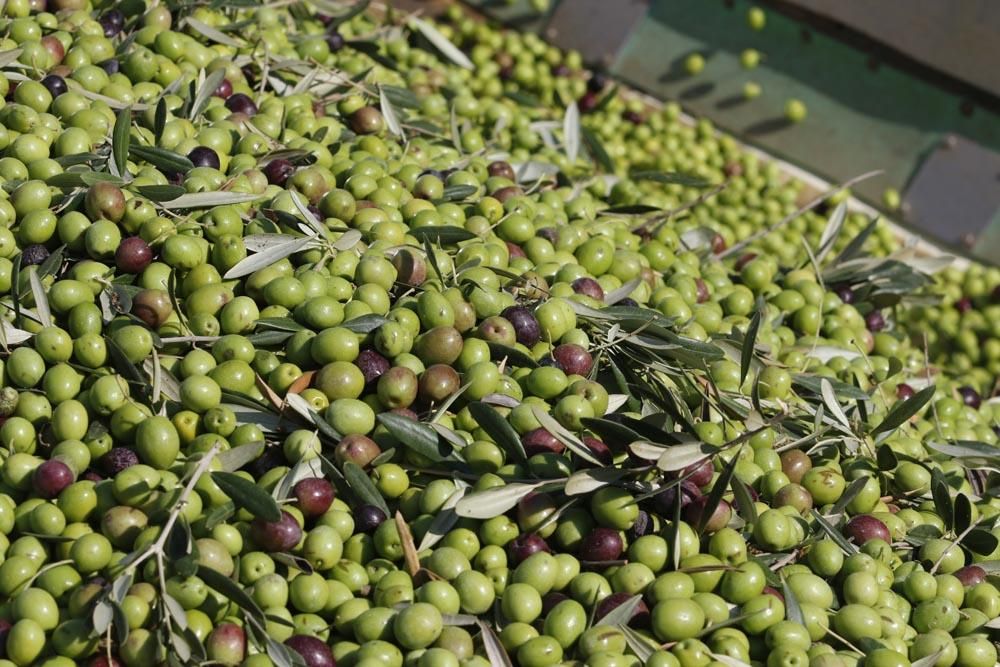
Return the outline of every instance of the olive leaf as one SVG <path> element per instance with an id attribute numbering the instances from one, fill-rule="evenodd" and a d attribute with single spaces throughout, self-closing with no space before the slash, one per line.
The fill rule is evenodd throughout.
<path id="1" fill-rule="evenodd" d="M 442 245 L 453 245 L 465 241 L 476 238 L 474 233 L 461 227 L 445 225 L 434 226 L 418 227 L 410 229 L 408 233 L 421 242 L 425 240 Z"/>
<path id="2" fill-rule="evenodd" d="M 186 25 L 203 36 L 212 41 L 220 44 L 237 48 L 244 46 L 244 41 L 232 37 L 211 26 L 200 21 L 190 16 L 186 16 L 181 23 L 182 27 Z M 218 82 L 212 89 L 213 91 L 219 86 Z M 224 69 L 219 71 L 225 71 Z"/>
<path id="3" fill-rule="evenodd" d="M 384 412 L 377 415 L 377 420 L 403 445 L 411 449 L 432 461 L 441 462 L 456 459 L 451 447 L 443 447 L 435 431 L 429 426 L 399 414 L 388 412 Z"/>
<path id="4" fill-rule="evenodd" d="M 841 549 L 847 556 L 858 553 L 858 548 L 852 543 L 845 539 L 843 535 L 822 516 L 817 510 L 813 509 L 811 514 L 820 529 L 828 535 Z"/>
<path id="5" fill-rule="evenodd" d="M 205 77 L 201 81 L 197 93 L 192 101 L 188 115 L 188 119 L 195 120 L 199 116 L 216 90 L 225 78 L 226 72 L 225 68 L 220 68 L 205 76 L 203 71 L 199 78 Z"/>
<path id="6" fill-rule="evenodd" d="M 471 71 L 475 68 L 471 60 L 462 51 L 443 35 L 431 24 L 421 19 L 414 17 L 410 17 L 408 21 L 410 26 L 417 29 L 439 52 L 458 66 Z"/>
<path id="7" fill-rule="evenodd" d="M 945 651 L 945 648 L 942 648 L 922 658 L 915 660 L 911 663 L 911 667 L 932 667 L 937 664 L 939 659 Z"/>
<path id="8" fill-rule="evenodd" d="M 523 461 L 527 459 L 523 444 L 516 431 L 505 418 L 494 408 L 480 401 L 470 403 L 468 407 L 470 413 L 477 423 L 494 441 L 498 445 L 510 455 L 514 455 Z"/>
<path id="9" fill-rule="evenodd" d="M 850 433 L 850 423 L 837 398 L 829 381 L 824 378 L 820 384 L 822 398 L 826 409 L 830 411 L 837 423 Z"/>
<path id="10" fill-rule="evenodd" d="M 737 512 L 746 522 L 751 524 L 755 522 L 758 517 L 756 505 L 750 493 L 749 486 L 738 477 L 734 475 L 731 481 L 731 487 L 733 492 L 734 500 Z"/>
<path id="11" fill-rule="evenodd" d="M 954 531 L 958 534 L 962 534 L 966 532 L 972 524 L 973 513 L 973 506 L 968 496 L 963 493 L 958 493 L 954 500 Z"/>
<path id="12" fill-rule="evenodd" d="M 595 161 L 602 169 L 608 173 L 614 173 L 615 167 L 614 163 L 597 134 L 585 126 L 581 126 L 581 135 L 591 155 Z"/>
<path id="13" fill-rule="evenodd" d="M 249 275 L 259 270 L 267 267 L 281 260 L 305 249 L 316 242 L 312 237 L 303 237 L 275 245 L 247 257 L 236 264 L 225 273 L 224 278 L 228 280 Z"/>
<path id="14" fill-rule="evenodd" d="M 170 185 L 144 185 L 133 188 L 139 195 L 154 202 L 163 202 L 173 200 L 186 193 L 184 188 L 180 186 Z"/>
<path id="15" fill-rule="evenodd" d="M 465 495 L 456 505 L 455 510 L 459 517 L 478 519 L 489 519 L 503 514 L 516 506 L 518 502 L 530 494 L 548 489 L 562 488 L 564 482 L 541 481 L 532 483 L 513 483 Z"/>
<path id="16" fill-rule="evenodd" d="M 181 209 L 208 208 L 218 206 L 246 203 L 260 199 L 261 195 L 249 193 L 225 192 L 196 192 L 182 195 L 174 199 L 162 202 L 157 205 L 169 210 Z"/>
<path id="17" fill-rule="evenodd" d="M 705 527 L 715 512 L 724 495 L 727 491 L 739 460 L 739 453 L 734 453 L 732 457 L 714 483 L 706 502 L 701 508 L 696 529 L 699 534 L 704 532 Z M 676 496 L 681 497 L 680 492 Z"/>
<path id="18" fill-rule="evenodd" d="M 480 629 L 481 639 L 483 643 L 487 658 L 491 667 L 514 667 L 503 645 L 491 627 L 482 620 L 478 620 L 477 623 Z"/>
<path id="19" fill-rule="evenodd" d="M 804 626 L 807 624 L 799 602 L 793 590 L 789 584 L 787 578 L 782 576 L 782 591 L 786 612 L 786 620 L 794 622 Z"/>
<path id="20" fill-rule="evenodd" d="M 506 360 L 507 363 L 518 367 L 527 368 L 535 368 L 539 365 L 534 359 L 520 350 L 490 340 L 487 344 L 491 353 L 491 360 L 499 362 Z"/>
<path id="21" fill-rule="evenodd" d="M 953 530 L 955 523 L 955 510 L 948 485 L 943 475 L 939 470 L 935 468 L 931 472 L 931 491 L 935 506 L 935 512 L 942 520 L 947 530 Z"/>
<path id="22" fill-rule="evenodd" d="M 713 184 L 700 177 L 690 174 L 675 172 L 664 172 L 652 170 L 638 170 L 630 173 L 630 178 L 637 181 L 648 180 L 663 184 L 671 184 L 694 188 L 704 188 L 712 186 Z"/>
<path id="23" fill-rule="evenodd" d="M 423 537 L 417 551 L 422 552 L 433 547 L 453 528 L 458 521 L 459 517 L 454 508 L 465 494 L 469 487 L 465 484 L 457 488 L 449 497 L 435 516 Z"/>
<path id="24" fill-rule="evenodd" d="M 576 162 L 579 153 L 581 142 L 581 134 L 580 111 L 575 101 L 571 101 L 567 106 L 564 113 L 563 124 L 563 139 L 565 152 L 568 160 L 571 165 Z"/>
<path id="25" fill-rule="evenodd" d="M 38 315 L 40 324 L 44 327 L 48 327 L 52 326 L 53 322 L 46 292 L 43 286 L 36 270 L 30 270 L 28 273 L 30 286 L 35 303 L 36 311 Z"/>
<path id="26" fill-rule="evenodd" d="M 678 471 L 708 459 L 718 453 L 718 447 L 704 443 L 694 443 L 670 446 L 664 449 L 657 463 L 659 469 L 669 472 Z"/>
<path id="27" fill-rule="evenodd" d="M 116 118 L 112 136 L 112 150 L 113 164 L 116 170 L 116 174 L 120 176 L 127 175 L 127 159 L 129 150 L 131 123 L 131 108 L 127 107 L 120 110 Z"/>
<path id="28" fill-rule="evenodd" d="M 347 460 L 343 465 L 342 471 L 346 482 L 355 495 L 365 504 L 377 507 L 383 512 L 386 517 L 391 516 L 390 510 L 382 496 L 361 467 Z"/>
<path id="29" fill-rule="evenodd" d="M 989 555 L 995 552 L 1000 543 L 1000 539 L 990 531 L 978 529 L 972 529 L 960 540 L 960 544 L 972 552 L 979 555 Z"/>
<path id="30" fill-rule="evenodd" d="M 222 471 L 210 472 L 212 479 L 218 487 L 238 505 L 248 511 L 254 516 L 269 522 L 276 522 L 281 520 L 282 516 L 280 508 L 273 498 L 260 487 L 238 474 Z"/>
<path id="31" fill-rule="evenodd" d="M 560 424 L 549 414 L 536 405 L 531 405 L 531 411 L 540 425 L 557 439 L 568 449 L 581 458 L 597 466 L 603 465 L 583 442 Z"/>
<path id="32" fill-rule="evenodd" d="M 921 390 L 906 400 L 900 400 L 895 403 L 880 423 L 871 430 L 870 435 L 874 437 L 882 433 L 890 433 L 920 411 L 931 399 L 935 395 L 936 388 L 932 385 Z"/>
<path id="33" fill-rule="evenodd" d="M 847 202 L 843 201 L 838 204 L 830 215 L 826 226 L 820 239 L 818 249 L 815 256 L 816 263 L 819 264 L 833 248 L 834 244 L 840 233 L 846 220 L 847 208 Z"/>
<path id="34" fill-rule="evenodd" d="M 339 326 L 355 333 L 370 333 L 389 321 L 387 318 L 376 314 L 366 314 L 340 324 Z"/>
<path id="35" fill-rule="evenodd" d="M 661 648 L 646 637 L 627 625 L 619 623 L 618 628 L 622 633 L 630 650 L 638 657 L 642 664 L 646 664 L 650 657 Z"/>
<path id="36" fill-rule="evenodd" d="M 391 133 L 401 138 L 405 138 L 405 133 L 401 126 L 397 115 L 392 103 L 384 90 L 381 86 L 379 89 L 380 110 L 387 126 Z"/>
<path id="37" fill-rule="evenodd" d="M 765 306 L 761 299 L 758 299 L 757 307 L 752 317 L 745 333 L 741 351 L 740 364 L 740 385 L 745 381 L 751 365 L 755 352 L 755 347 L 763 312 Z"/>
<path id="38" fill-rule="evenodd" d="M 845 490 L 837 501 L 830 510 L 829 514 L 834 516 L 842 513 L 845 509 L 860 493 L 868 483 L 869 477 L 865 476 L 854 480 Z"/>
<path id="39" fill-rule="evenodd" d="M 158 143 L 161 139 L 164 131 L 167 118 L 167 110 L 166 101 L 162 96 L 155 107 L 153 130 L 154 138 Z"/>
<path id="40" fill-rule="evenodd" d="M 169 173 L 185 173 L 195 167 L 189 158 L 166 149 L 155 147 L 130 144 L 129 149 L 129 154 L 134 160 L 147 162 L 162 171 Z"/>
<path id="41" fill-rule="evenodd" d="M 197 575 L 206 585 L 222 594 L 239 607 L 255 622 L 263 624 L 265 620 L 264 612 L 247 592 L 237 583 L 212 568 L 199 564 L 197 570 Z"/>
<path id="42" fill-rule="evenodd" d="M 636 277 L 627 282 L 620 287 L 605 294 L 604 303 L 608 306 L 612 306 L 632 294 L 642 281 L 641 277 Z"/>
<path id="43" fill-rule="evenodd" d="M 620 480 L 627 476 L 631 471 L 616 467 L 607 467 L 605 468 L 591 468 L 578 471 L 572 474 L 567 480 L 563 491 L 566 496 L 584 495 Z"/>
<path id="44" fill-rule="evenodd" d="M 709 654 L 713 660 L 718 661 L 726 667 L 751 667 L 751 665 L 737 658 L 735 658 L 726 654 L 710 652 Z"/>
<path id="45" fill-rule="evenodd" d="M 480 191 L 475 185 L 468 185 L 460 184 L 458 185 L 450 185 L 444 189 L 440 199 L 436 199 L 434 203 L 442 203 L 461 201 L 470 197 Z"/>

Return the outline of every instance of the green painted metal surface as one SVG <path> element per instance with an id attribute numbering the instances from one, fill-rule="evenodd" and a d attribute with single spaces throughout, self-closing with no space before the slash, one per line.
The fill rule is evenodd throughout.
<path id="1" fill-rule="evenodd" d="M 936 146 L 946 134 L 956 133 L 987 147 L 1000 148 L 1000 117 L 978 109 L 968 118 L 961 113 L 961 99 L 889 66 L 870 68 L 867 55 L 829 37 L 809 31 L 808 42 L 803 37 L 803 25 L 770 11 L 766 27 L 757 33 L 747 26 L 745 16 L 750 3 L 737 1 L 730 10 L 719 0 L 671 0 L 655 2 L 621 49 L 613 68 L 615 74 L 661 98 L 677 100 L 694 113 L 713 119 L 718 125 L 765 149 L 837 182 L 874 168 L 886 173 L 855 188 L 859 193 L 877 202 L 887 186 L 902 190 L 926 153 Z M 794 125 L 784 121 L 783 107 L 789 98 L 801 99 L 810 110 L 806 121 Z M 738 57 L 745 48 L 755 48 L 766 56 L 763 64 L 754 70 L 743 70 Z M 707 67 L 693 77 L 684 72 L 683 60 L 693 52 L 703 53 Z M 741 95 L 743 84 L 750 79 L 760 84 L 764 93 L 756 100 L 744 101 Z"/>

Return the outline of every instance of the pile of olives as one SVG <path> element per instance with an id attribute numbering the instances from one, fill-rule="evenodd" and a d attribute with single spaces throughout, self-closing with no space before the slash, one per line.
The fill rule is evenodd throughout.
<path id="1" fill-rule="evenodd" d="M 688 123 L 675 103 L 654 108 L 540 39 L 473 20 L 454 4 L 436 22 L 373 4 L 6 0 L 0 20 L 0 667 L 220 665 L 335 667 L 445 667 L 586 665 L 590 667 L 993 667 L 1000 614 L 996 407 L 989 399 L 1000 365 L 989 322 L 998 274 L 977 265 L 932 276 L 927 264 L 907 263 L 890 229 L 851 212 L 841 219 L 843 192 L 800 212 L 812 194 L 704 120 Z"/>

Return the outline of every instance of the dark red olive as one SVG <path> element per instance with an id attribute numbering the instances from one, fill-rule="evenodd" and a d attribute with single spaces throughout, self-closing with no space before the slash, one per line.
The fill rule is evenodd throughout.
<path id="1" fill-rule="evenodd" d="M 561 454 L 565 449 L 565 445 L 546 429 L 542 428 L 537 428 L 522 435 L 521 440 L 528 457 L 536 455 L 534 454 L 548 453 Z"/>
<path id="2" fill-rule="evenodd" d="M 223 78 L 213 93 L 213 96 L 222 98 L 223 99 L 228 99 L 233 93 L 232 83 L 227 78 Z"/>
<path id="3" fill-rule="evenodd" d="M 49 459 L 41 464 L 33 473 L 32 484 L 35 491 L 40 497 L 50 499 L 58 496 L 61 491 L 74 482 L 74 473 L 66 464 L 57 459 Z"/>
<path id="4" fill-rule="evenodd" d="M 971 299 L 967 297 L 962 297 L 955 303 L 955 307 L 959 312 L 964 314 L 973 308 L 973 304 Z"/>
<path id="5" fill-rule="evenodd" d="M 982 567 L 975 565 L 969 565 L 954 572 L 954 576 L 960 580 L 963 586 L 967 587 L 979 584 L 986 580 L 987 573 Z"/>
<path id="6" fill-rule="evenodd" d="M 622 115 L 623 120 L 633 124 L 638 125 L 642 124 L 645 118 L 639 112 L 632 110 L 626 110 Z"/>
<path id="7" fill-rule="evenodd" d="M 108 476 L 112 477 L 123 470 L 139 463 L 138 455 L 131 449 L 124 447 L 115 447 L 101 457 L 101 464 Z"/>
<path id="8" fill-rule="evenodd" d="M 198 146 L 190 151 L 187 156 L 195 167 L 206 167 L 214 169 L 219 169 L 221 163 L 218 155 L 213 149 L 203 146 Z"/>
<path id="9" fill-rule="evenodd" d="M 529 347 L 534 345 L 541 339 L 541 332 L 539 323 L 530 308 L 522 306 L 511 306 L 501 311 L 501 316 L 510 322 L 514 327 L 517 342 Z"/>
<path id="10" fill-rule="evenodd" d="M 607 86 L 608 78 L 604 73 L 596 71 L 595 70 L 587 81 L 587 89 L 592 92 L 600 92 Z"/>
<path id="11" fill-rule="evenodd" d="M 848 521 L 843 530 L 844 535 L 858 545 L 862 545 L 873 539 L 879 539 L 887 542 L 891 542 L 891 537 L 888 529 L 885 523 L 873 516 L 869 515 L 857 515 Z"/>
<path id="12" fill-rule="evenodd" d="M 702 461 L 691 465 L 681 471 L 681 476 L 686 478 L 689 481 L 699 487 L 704 487 L 710 483 L 714 475 L 714 468 L 711 459 L 707 458 Z"/>
<path id="13" fill-rule="evenodd" d="M 704 303 L 708 301 L 711 295 L 706 282 L 700 278 L 695 279 L 697 299 L 697 303 Z"/>
<path id="14" fill-rule="evenodd" d="M 371 533 L 388 519 L 383 510 L 376 506 L 372 505 L 363 505 L 357 509 L 354 514 L 355 526 L 357 530 L 363 533 Z"/>
<path id="15" fill-rule="evenodd" d="M 277 521 L 271 522 L 258 518 L 254 519 L 250 526 L 250 535 L 254 542 L 264 551 L 273 553 L 289 551 L 298 544 L 302 536 L 302 530 L 293 515 L 285 511 L 281 511 L 281 518 Z"/>
<path id="16" fill-rule="evenodd" d="M 872 332 L 878 332 L 884 329 L 886 325 L 885 319 L 881 312 L 877 310 L 873 310 L 865 316 L 865 320 L 867 329 Z"/>
<path id="17" fill-rule="evenodd" d="M 324 514 L 329 508 L 335 497 L 335 491 L 333 486 L 328 480 L 321 478 L 309 478 L 298 481 L 292 489 L 299 508 L 305 517 L 314 517 Z"/>
<path id="18" fill-rule="evenodd" d="M 24 247 L 21 254 L 21 266 L 23 267 L 40 264 L 48 258 L 50 253 L 44 245 L 40 244 L 32 244 Z"/>
<path id="19" fill-rule="evenodd" d="M 575 293 L 585 295 L 603 303 L 605 293 L 599 282 L 592 278 L 588 277 L 583 277 L 575 279 L 571 285 Z"/>
<path id="20" fill-rule="evenodd" d="M 490 176 L 501 177 L 514 181 L 516 177 L 513 167 L 507 162 L 502 160 L 498 160 L 488 164 L 487 171 Z"/>
<path id="21" fill-rule="evenodd" d="M 717 233 L 713 235 L 710 243 L 710 247 L 713 254 L 719 254 L 727 249 L 727 244 L 724 238 L 721 234 Z"/>
<path id="22" fill-rule="evenodd" d="M 278 158 L 270 161 L 263 167 L 262 171 L 267 179 L 269 184 L 284 186 L 289 177 L 294 173 L 295 167 L 288 159 Z"/>
<path id="23" fill-rule="evenodd" d="M 654 501 L 657 508 L 663 516 L 672 518 L 679 493 L 681 508 L 683 509 L 695 499 L 701 497 L 701 490 L 696 484 L 689 480 L 684 480 L 679 485 L 675 484 L 664 490 L 654 497 Z"/>
<path id="24" fill-rule="evenodd" d="M 593 358 L 589 351 L 579 345 L 571 343 L 558 345 L 552 352 L 552 356 L 556 359 L 563 370 L 570 375 L 577 375 L 586 376 L 590 371 L 593 365 Z"/>
<path id="25" fill-rule="evenodd" d="M 124 239 L 115 252 L 115 262 L 118 269 L 124 273 L 135 274 L 141 273 L 153 260 L 153 252 L 149 245 L 141 237 L 135 236 Z"/>
<path id="26" fill-rule="evenodd" d="M 587 113 L 594 110 L 597 106 L 600 100 L 599 95 L 593 91 L 588 91 L 578 99 L 577 104 L 580 112 Z"/>
<path id="27" fill-rule="evenodd" d="M 620 533 L 616 530 L 609 528 L 599 527 L 591 530 L 583 539 L 578 549 L 578 555 L 581 561 L 597 562 L 614 561 L 620 558 L 624 549 L 624 542 Z"/>
<path id="28" fill-rule="evenodd" d="M 981 397 L 978 391 L 977 391 L 972 387 L 966 385 L 958 388 L 958 392 L 962 399 L 964 404 L 974 409 L 979 409 L 981 402 Z"/>
<path id="29" fill-rule="evenodd" d="M 332 31 L 326 35 L 325 40 L 331 52 L 339 51 L 345 44 L 345 39 L 338 31 Z"/>
<path id="30" fill-rule="evenodd" d="M 375 381 L 391 368 L 391 365 L 387 359 L 375 350 L 367 349 L 361 351 L 354 362 L 362 372 L 366 385 Z"/>
<path id="31" fill-rule="evenodd" d="M 517 186 L 506 186 L 508 187 L 503 187 L 493 192 L 491 196 L 502 203 L 506 202 L 510 198 L 523 195 L 523 192 L 521 188 Z"/>
<path id="32" fill-rule="evenodd" d="M 108 74 L 110 75 L 118 73 L 120 70 L 120 64 L 117 59 L 111 58 L 113 59 L 104 60 L 97 64 L 97 66 L 104 70 Z"/>
<path id="33" fill-rule="evenodd" d="M 844 304 L 852 304 L 855 300 L 855 294 L 852 288 L 848 285 L 840 285 L 835 288 L 835 292 Z"/>
<path id="34" fill-rule="evenodd" d="M 299 654 L 305 663 L 306 667 L 337 667 L 331 649 L 323 641 L 315 637 L 306 635 L 294 635 L 283 642 L 287 646 Z"/>
<path id="35" fill-rule="evenodd" d="M 613 455 L 611 450 L 606 443 L 599 439 L 589 436 L 585 436 L 581 439 L 595 458 L 602 464 L 607 466 L 613 464 Z"/>
<path id="36" fill-rule="evenodd" d="M 525 560 L 535 553 L 542 551 L 548 553 L 552 552 L 546 541 L 541 537 L 535 533 L 526 533 L 520 535 L 510 542 L 508 546 L 509 556 L 515 565 Z"/>
<path id="37" fill-rule="evenodd" d="M 898 399 L 903 400 L 911 398 L 915 393 L 913 387 L 908 384 L 904 383 L 900 383 L 897 387 L 896 394 Z"/>
<path id="38" fill-rule="evenodd" d="M 62 94 L 67 92 L 68 88 L 64 78 L 55 74 L 49 74 L 39 81 L 49 92 L 53 98 L 57 97 Z"/>
<path id="39" fill-rule="evenodd" d="M 710 534 L 719 531 L 727 526 L 732 517 L 732 508 L 726 500 L 720 500 L 715 509 L 709 517 L 703 519 L 710 497 L 703 495 L 695 499 L 686 506 L 682 512 L 683 519 L 693 526 L 702 525 L 703 532 Z"/>
<path id="40" fill-rule="evenodd" d="M 751 252 L 747 252 L 740 256 L 735 263 L 734 268 L 738 271 L 742 270 L 745 266 L 758 257 L 757 253 Z"/>
<path id="41" fill-rule="evenodd" d="M 124 25 L 124 15 L 119 9 L 111 9 L 103 14 L 98 18 L 98 22 L 101 26 L 104 32 L 104 36 L 109 38 L 118 34 L 122 29 Z"/>
<path id="42" fill-rule="evenodd" d="M 242 93 L 234 93 L 226 100 L 225 104 L 226 108 L 235 113 L 243 114 L 249 117 L 255 116 L 258 110 L 256 105 L 250 97 Z"/>

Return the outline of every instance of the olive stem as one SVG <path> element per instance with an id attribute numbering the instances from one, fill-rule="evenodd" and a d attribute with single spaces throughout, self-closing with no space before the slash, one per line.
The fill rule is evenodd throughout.
<path id="1" fill-rule="evenodd" d="M 219 450 L 219 444 L 215 443 L 204 456 L 197 466 L 170 514 L 156 542 L 128 566 L 128 570 L 135 571 L 140 564 L 154 555 L 161 559 L 164 544 L 168 538 L 173 526 L 179 517 L 181 512 L 199 480 L 208 469 Z"/>
<path id="2" fill-rule="evenodd" d="M 934 575 L 942 563 L 946 555 L 948 554 L 952 547 L 957 546 L 970 532 L 977 527 L 980 521 L 976 521 L 969 526 L 952 541 L 950 546 L 942 552 L 942 553 L 933 565 L 929 573 Z"/>

